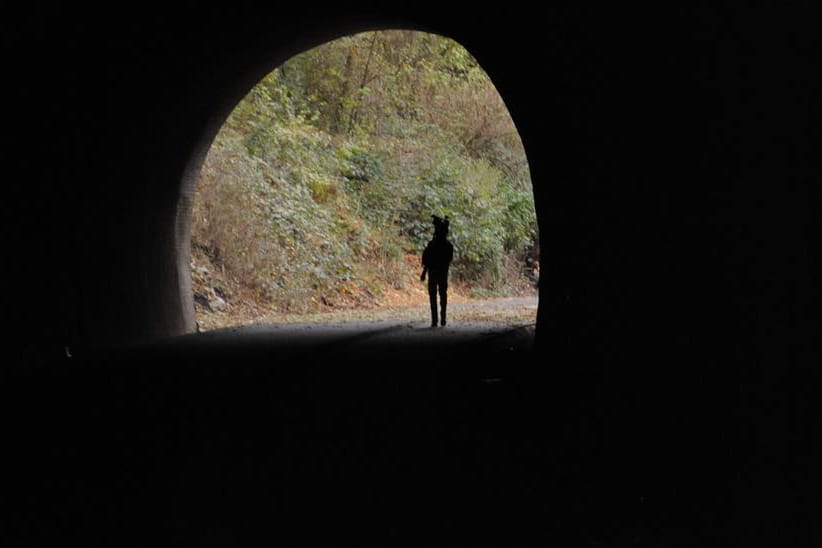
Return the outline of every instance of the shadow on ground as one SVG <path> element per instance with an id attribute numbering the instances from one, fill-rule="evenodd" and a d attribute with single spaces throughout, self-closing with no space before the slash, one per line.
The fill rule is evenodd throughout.
<path id="1" fill-rule="evenodd" d="M 716 464 L 715 453 L 723 425 L 715 414 L 684 409 L 685 391 L 649 392 L 629 379 L 619 386 L 585 385 L 534 351 L 532 327 L 490 328 L 486 325 L 433 329 L 405 324 L 377 324 L 358 330 L 350 327 L 244 328 L 171 339 L 153 345 L 94 357 L 68 359 L 5 380 L 3 397 L 8 454 L 3 536 L 33 544 L 80 540 L 87 546 L 260 546 L 264 545 L 485 546 L 695 546 L 720 536 L 731 524 L 728 470 Z M 736 527 L 733 538 L 745 540 L 745 531 Z"/>

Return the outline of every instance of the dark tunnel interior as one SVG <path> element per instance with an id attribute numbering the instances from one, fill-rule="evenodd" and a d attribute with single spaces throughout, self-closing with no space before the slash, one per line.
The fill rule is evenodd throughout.
<path id="1" fill-rule="evenodd" d="M 5 547 L 73 541 L 108 546 L 338 545 L 779 546 L 819 546 L 822 541 L 820 338 L 822 334 L 822 132 L 822 48 L 813 16 L 800 6 L 710 4 L 702 7 L 547 6 L 493 11 L 476 6 L 449 12 L 425 3 L 391 7 L 208 6 L 129 10 L 115 16 L 43 1 L 12 12 L 2 22 L 6 63 L 3 308 L 7 315 L 0 379 L 4 443 L 0 535 Z M 467 47 L 492 78 L 516 123 L 528 156 L 539 225 L 542 270 L 534 345 L 518 353 L 501 345 L 373 345 L 357 351 L 321 344 L 299 346 L 244 338 L 196 339 L 187 265 L 188 209 L 198 167 L 225 115 L 261 76 L 295 53 L 345 34 L 380 28 L 410 28 L 447 35 Z"/>

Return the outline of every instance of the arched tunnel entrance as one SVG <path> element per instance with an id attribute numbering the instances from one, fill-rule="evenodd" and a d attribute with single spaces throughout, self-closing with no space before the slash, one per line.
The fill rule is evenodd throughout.
<path id="1" fill-rule="evenodd" d="M 306 50 L 285 61 L 258 81 L 236 105 L 209 145 L 196 177 L 187 172 L 178 218 L 191 223 L 180 230 L 191 235 L 190 260 L 178 259 L 182 272 L 190 265 L 197 330 L 280 323 L 356 323 L 375 329 L 399 322 L 428 326 L 429 295 L 419 279 L 422 251 L 431 236 L 431 215 L 450 217 L 450 237 L 455 249 L 447 290 L 450 327 L 485 332 L 523 331 L 532 337 L 536 321 L 539 268 L 539 237 L 529 165 L 517 128 L 490 77 L 465 47 L 447 37 L 418 30 L 380 30 L 347 35 Z"/>

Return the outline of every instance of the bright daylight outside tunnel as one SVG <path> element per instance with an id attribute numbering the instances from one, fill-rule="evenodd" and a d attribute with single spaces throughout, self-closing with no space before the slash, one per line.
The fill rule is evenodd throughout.
<path id="1" fill-rule="evenodd" d="M 199 175 L 192 214 L 191 269 L 196 320 L 200 331 L 243 325 L 295 322 L 337 322 L 387 320 L 428 324 L 428 285 L 420 280 L 422 252 L 433 233 L 432 216 L 449 217 L 454 254 L 448 277 L 449 324 L 493 321 L 517 326 L 536 324 L 539 241 L 529 168 L 522 143 L 507 108 L 488 75 L 462 46 L 447 37 L 415 31 L 389 30 L 348 35 L 294 56 L 262 79 L 233 110 L 213 142 Z"/>

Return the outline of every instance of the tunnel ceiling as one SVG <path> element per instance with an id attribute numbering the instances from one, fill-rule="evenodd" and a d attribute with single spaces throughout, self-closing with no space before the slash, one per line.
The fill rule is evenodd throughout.
<path id="1" fill-rule="evenodd" d="M 284 11 L 276 7 L 141 11 L 96 25 L 85 11 L 70 12 L 58 5 L 23 14 L 5 40 L 15 54 L 9 66 L 11 118 L 15 150 L 5 218 L 13 264 L 8 270 L 7 310 L 18 312 L 19 357 L 61 354 L 66 344 L 92 349 L 189 331 L 178 265 L 183 237 L 176 214 L 182 181 L 195 164 L 202 137 L 219 126 L 225 113 L 259 77 L 295 52 L 344 34 L 376 28 L 415 28 L 450 36 L 473 53 L 495 82 L 517 124 L 529 158 L 547 275 L 540 289 L 539 338 L 569 345 L 620 347 L 635 339 L 623 332 L 630 324 L 654 334 L 651 347 L 686 344 L 678 334 L 699 325 L 705 340 L 719 340 L 726 325 L 747 325 L 751 333 L 767 329 L 768 306 L 807 330 L 818 318 L 819 229 L 811 206 L 819 201 L 816 131 L 818 124 L 815 32 L 800 10 L 701 8 L 546 8 L 538 14 L 529 10 L 479 10 L 470 16 L 421 4 L 410 10 L 338 8 Z M 41 322 L 44 309 L 53 320 Z"/>

